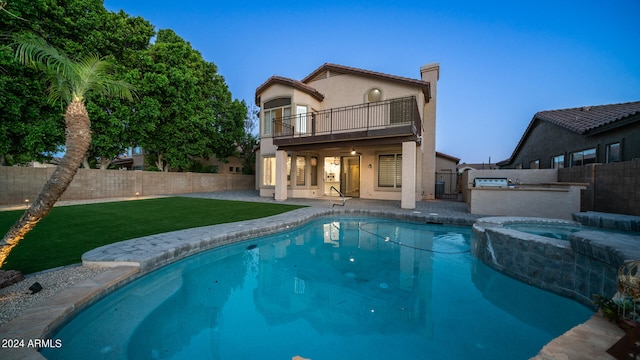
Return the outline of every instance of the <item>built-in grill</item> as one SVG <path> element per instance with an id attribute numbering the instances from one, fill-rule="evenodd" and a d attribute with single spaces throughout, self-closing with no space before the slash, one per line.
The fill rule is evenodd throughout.
<path id="1" fill-rule="evenodd" d="M 474 178 L 474 187 L 493 187 L 504 188 L 508 187 L 508 179 L 506 178 L 497 178 L 482 177 L 478 178 Z"/>

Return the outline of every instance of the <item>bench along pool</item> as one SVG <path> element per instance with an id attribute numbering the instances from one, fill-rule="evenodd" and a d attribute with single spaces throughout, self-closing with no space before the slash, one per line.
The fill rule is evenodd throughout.
<path id="1" fill-rule="evenodd" d="M 290 231 L 242 242 L 197 254 L 154 271 L 122 287 L 81 312 L 51 337 L 61 340 L 63 347 L 41 351 L 46 358 L 139 359 L 290 359 L 296 356 L 312 359 L 524 359 L 533 356 L 548 342 L 591 316 L 593 312 L 581 304 L 525 284 L 492 270 L 470 254 L 470 227 L 410 223 L 379 218 L 328 217 L 317 219 Z"/>

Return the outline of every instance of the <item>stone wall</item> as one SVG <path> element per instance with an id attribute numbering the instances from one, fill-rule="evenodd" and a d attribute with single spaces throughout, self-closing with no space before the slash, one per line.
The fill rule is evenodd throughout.
<path id="1" fill-rule="evenodd" d="M 234 190 L 255 190 L 255 176 L 238 174 L 214 174 L 179 172 L 159 172 L 79 169 L 73 181 L 60 200 L 80 200 L 114 198 L 141 196 L 163 195 Z M 24 204 L 26 199 L 33 201 L 56 168 L 4 167 L 0 167 L 0 205 L 11 205 Z"/>
<path id="2" fill-rule="evenodd" d="M 602 253 L 616 251 L 609 248 L 596 249 L 596 246 L 581 244 L 581 251 L 575 248 L 573 235 L 569 235 L 571 240 L 561 240 L 525 233 L 484 222 L 491 219 L 498 223 L 500 218 L 483 218 L 473 226 L 471 242 L 472 253 L 485 264 L 499 271 L 523 282 L 575 300 L 589 307 L 593 307 L 593 295 L 597 294 L 610 298 L 615 294 L 617 283 L 617 271 L 620 261 L 603 261 Z M 530 217 L 521 221 L 531 222 Z M 502 218 L 508 222 L 510 218 Z"/>
<path id="3" fill-rule="evenodd" d="M 606 164 L 590 164 L 585 166 L 559 169 L 558 174 L 558 182 L 576 182 L 586 183 L 590 185 L 582 192 L 581 201 L 581 211 L 593 211 L 640 216 L 640 159 Z"/>

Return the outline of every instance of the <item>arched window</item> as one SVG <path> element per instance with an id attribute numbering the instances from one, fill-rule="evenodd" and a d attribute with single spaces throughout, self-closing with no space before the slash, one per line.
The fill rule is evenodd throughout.
<path id="1" fill-rule="evenodd" d="M 378 88 L 373 88 L 368 91 L 366 97 L 367 102 L 377 102 L 382 100 L 382 91 Z"/>

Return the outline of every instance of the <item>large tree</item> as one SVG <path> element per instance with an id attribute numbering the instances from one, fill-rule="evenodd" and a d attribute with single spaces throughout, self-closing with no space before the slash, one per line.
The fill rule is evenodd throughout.
<path id="1" fill-rule="evenodd" d="M 244 134 L 238 146 L 239 155 L 242 159 L 243 163 L 243 174 L 255 175 L 256 157 L 256 153 L 259 140 L 258 136 L 254 133 L 259 122 L 259 109 L 253 104 L 248 111 L 247 116 L 244 122 Z"/>
<path id="2" fill-rule="evenodd" d="M 129 72 L 136 70 L 135 53 L 147 49 L 155 32 L 153 25 L 143 18 L 130 16 L 123 11 L 111 12 L 104 9 L 103 0 L 13 0 L 6 4 L 5 12 L 0 13 L 0 29 L 5 33 L 29 32 L 38 34 L 50 44 L 73 58 L 79 58 L 94 54 L 100 54 L 115 67 L 116 77 L 127 80 Z M 35 160 L 46 160 L 47 156 L 59 151 L 64 145 L 64 130 L 63 107 L 50 105 L 42 95 L 46 88 L 37 71 L 23 66 L 17 62 L 11 52 L 0 52 L 0 109 L 0 165 L 8 165 Z M 86 106 L 92 120 L 92 142 L 86 163 L 102 159 L 112 160 L 137 141 L 130 136 L 140 132 L 136 128 L 143 125 L 131 118 L 133 108 L 130 103 L 113 99 L 87 98 Z M 101 161 L 102 166 L 109 161 Z"/>
<path id="3" fill-rule="evenodd" d="M 138 145 L 142 146 L 150 156 L 154 157 L 156 167 L 163 171 L 179 168 L 187 168 L 193 158 L 206 158 L 213 156 L 224 158 L 234 154 L 235 148 L 242 135 L 243 121 L 246 115 L 246 107 L 243 101 L 233 101 L 223 77 L 218 73 L 215 64 L 205 61 L 200 53 L 192 48 L 190 44 L 168 29 L 159 30 L 155 43 L 145 52 L 139 52 L 140 58 L 136 61 L 140 66 L 139 80 L 136 84 L 143 99 L 136 107 L 136 116 L 145 118 L 145 130 L 140 135 Z"/>
<path id="4" fill-rule="evenodd" d="M 15 60 L 9 48 L 0 49 L 0 110 L 0 162 L 0 166 L 23 164 L 34 160 L 44 161 L 46 156 L 57 152 L 64 140 L 63 119 L 60 108 L 48 103 L 45 98 L 41 95 L 46 88 L 34 69 L 26 69 Z"/>
<path id="5" fill-rule="evenodd" d="M 147 129 L 145 125 L 146 119 L 134 116 L 139 105 L 117 99 L 96 98 L 87 103 L 87 108 L 92 120 L 92 144 L 88 154 L 90 158 L 98 160 L 101 169 L 106 169 L 112 160 L 124 153 L 126 149 L 136 145 L 138 134 L 144 133 Z M 138 69 L 139 65 L 136 61 L 139 52 L 145 51 L 150 45 L 151 38 L 155 35 L 155 30 L 149 22 L 139 17 L 132 17 L 121 11 L 117 13 L 109 12 L 104 16 L 104 20 L 99 37 L 95 36 L 90 46 L 99 54 L 108 54 L 107 59 L 114 64 L 120 77 L 133 84 L 136 80 L 140 72 Z"/>
<path id="6" fill-rule="evenodd" d="M 13 165 L 30 162 L 34 160 L 43 161 L 47 156 L 57 152 L 64 141 L 63 118 L 60 107 L 49 104 L 46 98 L 41 95 L 47 87 L 42 80 L 39 72 L 21 65 L 14 57 L 13 50 L 4 43 L 0 48 L 0 110 L 0 165 Z M 10 40 L 10 34 L 33 26 L 34 22 L 25 20 L 35 13 L 34 9 L 40 1 L 32 1 L 17 0 L 1 4 L 5 6 L 0 14 L 0 29 L 2 29 L 2 40 Z"/>
<path id="7" fill-rule="evenodd" d="M 113 79 L 110 72 L 112 65 L 96 56 L 87 56 L 75 62 L 38 37 L 28 36 L 16 36 L 16 57 L 25 65 L 37 68 L 45 73 L 49 87 L 49 97 L 52 101 L 63 100 L 66 105 L 65 116 L 65 154 L 36 199 L 23 215 L 8 231 L 0 243 L 0 267 L 10 252 L 41 219 L 45 217 L 70 184 L 91 144 L 91 128 L 89 116 L 86 107 L 86 98 L 90 96 L 111 96 L 132 99 L 131 87 L 126 83 Z"/>
<path id="8" fill-rule="evenodd" d="M 107 101 L 99 98 L 87 99 L 86 107 L 92 122 L 92 143 L 83 163 L 100 163 L 102 168 L 129 147 L 141 146 L 155 158 L 158 169 L 186 169 L 193 158 L 207 158 L 213 156 L 223 159 L 234 154 L 243 134 L 242 122 L 246 115 L 246 106 L 243 101 L 233 100 L 222 75 L 218 74 L 215 64 L 208 62 L 187 42 L 170 30 L 160 30 L 152 45 L 151 40 L 156 34 L 154 27 L 146 19 L 131 16 L 121 11 L 116 13 L 105 10 L 102 0 L 12 0 L 6 8 L 18 17 L 0 14 L 0 28 L 10 33 L 28 30 L 43 37 L 53 46 L 74 58 L 80 58 L 92 53 L 103 54 L 108 61 L 116 66 L 116 76 L 134 85 L 139 90 L 141 101 L 132 104 L 114 99 Z M 64 144 L 62 111 L 44 102 L 42 98 L 32 94 L 41 94 L 44 88 L 35 71 L 20 66 L 13 57 L 0 56 L 0 66 L 7 69 L 7 81 L 0 85 L 0 161 L 13 164 L 20 159 L 36 160 L 54 152 Z"/>

